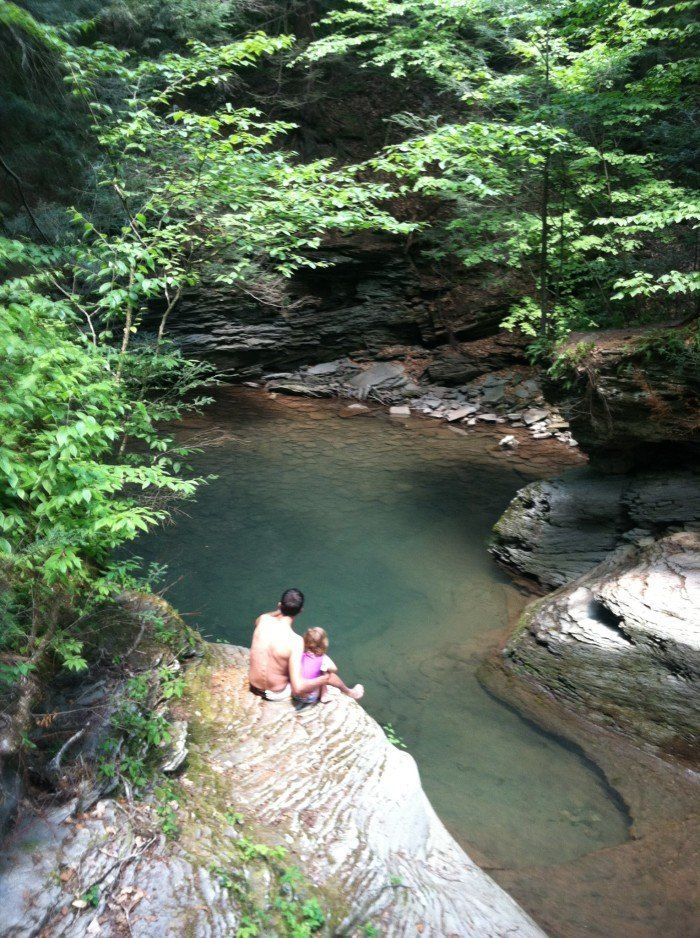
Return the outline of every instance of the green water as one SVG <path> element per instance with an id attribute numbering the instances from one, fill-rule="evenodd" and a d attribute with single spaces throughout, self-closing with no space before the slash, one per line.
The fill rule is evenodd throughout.
<path id="1" fill-rule="evenodd" d="M 528 724 L 483 691 L 475 677 L 475 669 L 506 626 L 506 580 L 485 551 L 490 528 L 517 489 L 529 480 L 521 465 L 498 454 L 493 435 L 458 435 L 419 420 L 399 421 L 380 415 L 341 419 L 333 408 L 228 391 L 192 431 L 220 431 L 215 445 L 197 458 L 197 469 L 219 475 L 169 528 L 138 543 L 140 555 L 169 565 L 170 600 L 210 637 L 249 645 L 254 618 L 274 606 L 284 587 L 299 586 L 308 599 L 297 629 L 321 625 L 330 633 L 330 651 L 347 683 L 361 681 L 367 689 L 363 705 L 382 723 L 390 722 L 417 760 L 425 789 L 438 813 L 459 841 L 495 865 L 518 866 L 558 863 L 627 839 L 627 819 L 594 769 L 573 752 Z"/>

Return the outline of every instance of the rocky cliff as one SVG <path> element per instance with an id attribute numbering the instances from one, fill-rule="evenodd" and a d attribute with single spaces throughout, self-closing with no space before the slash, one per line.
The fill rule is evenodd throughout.
<path id="1" fill-rule="evenodd" d="M 697 708 L 697 648 L 700 641 L 698 535 L 700 528 L 700 479 L 696 459 L 700 421 L 700 373 L 696 324 L 685 327 L 632 329 L 573 335 L 560 349 L 546 394 L 557 403 L 593 464 L 550 481 L 531 484 L 520 491 L 494 528 L 493 555 L 543 590 L 557 590 L 525 611 L 517 633 L 506 643 L 504 666 L 594 722 L 613 724 L 636 739 L 670 750 L 687 750 L 693 733 L 699 729 Z"/>
<path id="2" fill-rule="evenodd" d="M 477 936 L 535 936 L 543 934 L 514 901 L 468 858 L 441 824 L 424 795 L 413 759 L 390 744 L 379 726 L 357 704 L 338 696 L 330 704 L 296 711 L 290 703 L 268 704 L 247 692 L 247 651 L 229 646 L 212 646 L 190 674 L 187 696 L 175 714 L 181 727 L 188 723 L 188 761 L 174 786 L 169 806 L 177 819 L 179 839 L 167 842 L 157 825 L 157 805 L 148 800 L 130 804 L 107 799 L 75 818 L 68 806 L 25 821 L 6 851 L 0 870 L 0 931 L 7 937 L 38 935 L 230 936 L 251 923 L 267 922 L 263 934 L 287 934 L 281 922 L 297 908 L 309 910 L 309 889 L 327 912 L 321 934 L 356 935 L 380 928 L 382 935 Z"/>
<path id="3" fill-rule="evenodd" d="M 549 385 L 549 393 L 571 425 L 575 437 L 595 462 L 607 469 L 620 471 L 643 466 L 664 456 L 676 463 L 679 459 L 696 457 L 700 440 L 700 346 L 697 321 L 687 326 L 646 327 L 572 334 L 559 349 L 555 370 L 560 376 Z"/>
<path id="4" fill-rule="evenodd" d="M 520 490 L 495 526 L 491 551 L 500 562 L 547 589 L 559 587 L 574 580 L 605 559 L 612 550 L 625 543 L 649 543 L 669 530 L 700 524 L 700 472 L 694 470 L 641 472 L 634 475 L 606 475 L 588 467 L 580 467 L 552 480 L 535 482 Z"/>
<path id="5" fill-rule="evenodd" d="M 595 722 L 616 726 L 635 738 L 654 744 L 665 752 L 689 756 L 700 731 L 700 535 L 686 531 L 642 544 L 623 546 L 591 570 L 529 607 L 503 652 L 506 669 L 545 689 L 562 703 L 580 710 Z"/>

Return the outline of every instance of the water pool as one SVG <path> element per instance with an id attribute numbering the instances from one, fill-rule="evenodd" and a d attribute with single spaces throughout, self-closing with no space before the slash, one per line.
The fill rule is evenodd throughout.
<path id="1" fill-rule="evenodd" d="M 346 680 L 366 684 L 365 708 L 381 723 L 390 723 L 418 762 L 425 790 L 443 821 L 465 848 L 490 865 L 516 867 L 561 863 L 628 838 L 628 818 L 596 770 L 576 752 L 541 732 L 487 694 L 475 678 L 476 667 L 506 629 L 510 585 L 486 552 L 491 527 L 517 489 L 539 473 L 526 459 L 499 454 L 494 432 L 455 433 L 424 419 L 393 419 L 380 412 L 354 413 L 337 404 L 270 398 L 258 393 L 225 388 L 206 416 L 188 421 L 185 433 L 205 433 L 216 441 L 194 460 L 199 471 L 218 475 L 169 527 L 138 542 L 137 551 L 144 559 L 168 564 L 169 599 L 209 637 L 248 645 L 255 616 L 273 607 L 284 587 L 299 586 L 308 598 L 297 629 L 319 624 L 329 631 L 332 654 Z"/>

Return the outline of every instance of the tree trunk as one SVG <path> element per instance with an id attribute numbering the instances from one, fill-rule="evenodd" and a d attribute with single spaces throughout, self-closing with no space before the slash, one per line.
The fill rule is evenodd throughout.
<path id="1" fill-rule="evenodd" d="M 549 302 L 549 200 L 550 194 L 549 185 L 550 156 L 547 152 L 543 169 L 542 182 L 542 191 L 540 207 L 541 231 L 540 254 L 540 307 L 541 311 L 540 330 L 542 336 L 546 338 L 550 331 Z"/>

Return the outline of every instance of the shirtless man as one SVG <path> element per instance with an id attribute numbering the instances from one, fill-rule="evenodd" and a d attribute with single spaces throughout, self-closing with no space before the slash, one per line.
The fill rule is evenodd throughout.
<path id="1" fill-rule="evenodd" d="M 300 697 L 308 695 L 334 681 L 332 673 L 324 673 L 320 677 L 310 680 L 304 679 L 301 674 L 301 659 L 303 651 L 303 639 L 293 631 L 294 618 L 301 612 L 304 601 L 303 594 L 297 589 L 288 589 L 284 593 L 276 611 L 261 615 L 256 621 L 251 647 L 249 680 L 251 692 L 268 700 L 284 700 L 294 695 Z"/>
<path id="2" fill-rule="evenodd" d="M 364 694 L 364 688 L 359 684 L 352 688 L 347 687 L 337 673 L 337 667 L 329 660 L 329 668 L 317 678 L 305 678 L 302 673 L 302 657 L 304 650 L 304 640 L 293 631 L 294 618 L 302 611 L 304 597 L 299 589 L 289 589 L 284 592 L 275 612 L 263 614 L 256 620 L 250 655 L 249 685 L 251 692 L 268 700 L 285 700 L 292 696 L 300 700 L 308 700 L 309 696 L 329 685 L 334 687 L 355 700 L 359 700 Z"/>

